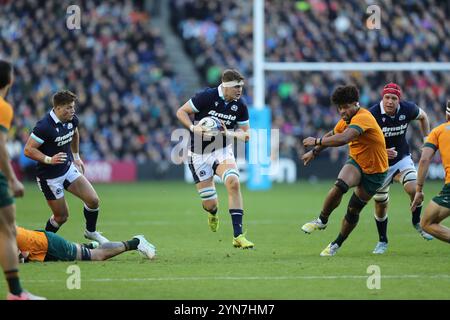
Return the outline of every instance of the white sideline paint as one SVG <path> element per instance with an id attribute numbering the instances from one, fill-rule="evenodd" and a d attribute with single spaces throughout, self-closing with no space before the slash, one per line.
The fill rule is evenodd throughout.
<path id="1" fill-rule="evenodd" d="M 243 276 L 237 277 L 178 277 L 146 278 L 106 278 L 88 279 L 84 278 L 82 282 L 113 282 L 118 281 L 122 282 L 133 281 L 141 282 L 168 281 L 188 281 L 223 280 L 227 281 L 229 280 L 233 281 L 240 280 L 313 280 L 354 279 L 367 279 L 368 275 L 333 275 L 331 276 L 288 276 L 258 277 L 254 276 L 248 277 Z M 382 275 L 381 279 L 420 279 L 424 278 L 429 279 L 446 279 L 450 280 L 450 274 L 426 275 L 417 275 L 411 274 L 409 275 Z M 35 283 L 46 282 L 64 282 L 65 280 L 52 279 L 44 280 L 33 279 L 25 280 L 24 278 L 23 282 Z"/>

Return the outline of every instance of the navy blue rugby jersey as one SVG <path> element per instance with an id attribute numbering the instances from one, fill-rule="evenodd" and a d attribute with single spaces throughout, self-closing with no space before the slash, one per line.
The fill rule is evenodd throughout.
<path id="1" fill-rule="evenodd" d="M 394 147 L 397 152 L 397 157 L 393 159 L 389 159 L 389 166 L 391 166 L 410 154 L 409 146 L 406 140 L 406 134 L 409 123 L 413 120 L 416 120 L 420 113 L 420 108 L 415 103 L 403 100 L 400 100 L 396 114 L 392 117 L 385 113 L 382 101 L 379 103 L 372 106 L 369 110 L 375 118 L 382 130 L 385 137 L 386 147 L 390 148 Z"/>
<path id="2" fill-rule="evenodd" d="M 249 116 L 247 104 L 242 97 L 237 100 L 226 102 L 221 88 L 220 86 L 215 88 L 208 88 L 198 93 L 189 100 L 189 103 L 192 109 L 195 113 L 194 119 L 194 123 L 196 123 L 205 117 L 214 117 L 222 120 L 225 124 L 227 129 L 235 129 L 239 126 L 249 125 Z M 209 140 L 208 138 L 203 138 L 202 144 L 194 147 L 194 136 L 191 132 L 191 151 L 198 154 L 202 154 L 205 150 L 207 152 L 213 149 L 215 150 L 226 147 L 227 143 L 231 145 L 232 141 L 228 139 L 222 138 L 223 143 L 217 143 L 214 137 Z"/>
<path id="3" fill-rule="evenodd" d="M 50 157 L 60 152 L 65 152 L 67 155 L 67 160 L 63 164 L 51 165 L 39 162 L 37 164 L 37 176 L 40 178 L 49 179 L 58 177 L 66 173 L 73 161 L 73 157 L 70 146 L 76 129 L 78 125 L 79 121 L 75 114 L 71 121 L 63 123 L 58 119 L 53 111 L 47 114 L 39 121 L 37 123 L 32 132 L 31 137 L 36 141 L 41 144 L 38 148 L 41 152 Z"/>

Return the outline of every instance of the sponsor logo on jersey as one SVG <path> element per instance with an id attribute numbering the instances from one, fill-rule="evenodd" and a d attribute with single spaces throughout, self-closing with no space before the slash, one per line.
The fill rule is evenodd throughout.
<path id="1" fill-rule="evenodd" d="M 71 131 L 63 136 L 59 136 L 53 141 L 57 143 L 57 146 L 61 146 L 66 144 L 72 141 L 72 138 L 74 134 L 74 130 Z"/>
<path id="2" fill-rule="evenodd" d="M 408 125 L 407 123 L 402 125 L 394 127 L 383 127 L 382 130 L 384 134 L 385 137 L 390 137 L 397 136 L 405 134 Z"/>

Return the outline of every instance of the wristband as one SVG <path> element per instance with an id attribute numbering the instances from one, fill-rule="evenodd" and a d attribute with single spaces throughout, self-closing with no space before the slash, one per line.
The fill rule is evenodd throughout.
<path id="1" fill-rule="evenodd" d="M 189 126 L 189 129 L 192 133 L 194 130 L 194 125 L 192 124 Z"/>
<path id="2" fill-rule="evenodd" d="M 52 158 L 48 156 L 45 156 L 44 161 L 44 163 L 49 164 L 51 164 Z"/>
<path id="3" fill-rule="evenodd" d="M 79 153 L 73 153 L 74 160 L 80 160 L 80 158 Z"/>

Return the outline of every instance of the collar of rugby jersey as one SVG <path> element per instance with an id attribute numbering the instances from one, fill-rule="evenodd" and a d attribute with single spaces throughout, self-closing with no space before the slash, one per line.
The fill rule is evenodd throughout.
<path id="1" fill-rule="evenodd" d="M 56 124 L 61 123 L 61 122 L 52 109 L 50 112 L 50 115 L 53 120 Z"/>

